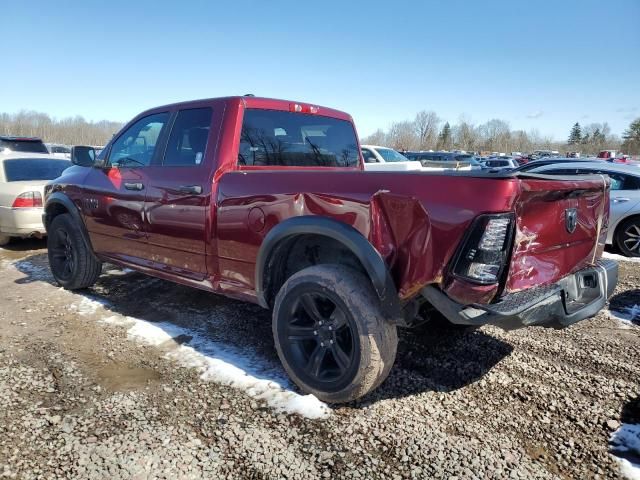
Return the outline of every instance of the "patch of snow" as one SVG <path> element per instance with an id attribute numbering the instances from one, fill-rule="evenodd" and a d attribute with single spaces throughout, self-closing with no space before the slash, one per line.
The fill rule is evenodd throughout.
<path id="1" fill-rule="evenodd" d="M 604 251 L 606 252 L 603 252 L 603 258 L 611 259 L 619 261 L 631 262 L 640 263 L 640 257 L 628 257 L 608 252 Z"/>
<path id="2" fill-rule="evenodd" d="M 98 310 L 104 307 L 110 305 L 106 300 L 85 296 L 79 303 L 70 305 L 69 309 L 77 311 L 81 315 L 86 316 L 95 314 Z"/>
<path id="3" fill-rule="evenodd" d="M 287 379 L 281 378 L 267 378 L 258 366 L 260 362 L 243 352 L 224 344 L 210 340 L 197 331 L 183 328 L 166 322 L 154 323 L 131 317 L 126 318 L 134 322 L 127 332 L 130 338 L 157 346 L 173 341 L 178 337 L 188 338 L 188 344 L 181 345 L 167 353 L 167 357 L 172 359 L 182 366 L 188 368 L 197 368 L 201 373 L 202 380 L 211 381 L 236 388 L 243 391 L 252 398 L 263 401 L 274 410 L 291 413 L 296 413 L 311 419 L 323 419 L 330 415 L 329 407 L 312 395 L 300 395 L 290 390 Z"/>
<path id="4" fill-rule="evenodd" d="M 615 455 L 623 475 L 630 480 L 640 480 L 640 424 L 622 424 L 619 429 L 614 432 L 610 438 L 611 451 Z"/>

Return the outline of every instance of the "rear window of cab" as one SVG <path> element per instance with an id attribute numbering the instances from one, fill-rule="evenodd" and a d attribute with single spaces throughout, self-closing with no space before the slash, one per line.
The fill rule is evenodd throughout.
<path id="1" fill-rule="evenodd" d="M 357 167 L 359 163 L 359 152 L 357 140 L 353 125 L 349 121 L 317 115 L 273 110 L 246 109 L 244 115 L 238 161 L 239 166 L 279 166 L 302 167 Z"/>

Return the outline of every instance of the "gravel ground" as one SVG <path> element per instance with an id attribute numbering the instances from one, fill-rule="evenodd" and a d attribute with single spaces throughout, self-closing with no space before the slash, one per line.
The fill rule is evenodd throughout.
<path id="1" fill-rule="evenodd" d="M 609 436 L 622 424 L 640 423 L 639 326 L 610 317 L 606 312 L 563 331 L 535 329 L 506 332 L 488 326 L 471 332 L 437 329 L 402 333 L 397 361 L 388 379 L 373 395 L 347 406 L 322 406 L 323 418 L 314 419 L 287 411 L 275 400 L 273 379 L 281 385 L 278 395 L 303 403 L 302 414 L 308 413 L 309 398 L 297 395 L 277 362 L 270 331 L 269 314 L 259 308 L 126 271 L 107 270 L 93 289 L 82 294 L 65 292 L 54 285 L 48 271 L 43 241 L 15 242 L 0 253 L 0 478 L 178 479 L 186 478 L 621 478 L 619 461 L 610 454 Z M 621 281 L 610 307 L 617 310 L 640 303 L 640 263 L 621 263 Z M 223 380 L 235 361 L 261 379 L 248 385 Z M 153 342 L 131 338 L 135 326 L 158 326 L 169 339 Z M 199 358 L 224 353 L 226 370 L 185 361 L 181 352 Z"/>

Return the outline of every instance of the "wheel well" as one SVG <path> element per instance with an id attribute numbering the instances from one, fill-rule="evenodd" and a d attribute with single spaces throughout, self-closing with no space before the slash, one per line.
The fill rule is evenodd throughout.
<path id="1" fill-rule="evenodd" d="M 61 203 L 55 202 L 47 206 L 45 213 L 45 229 L 47 229 L 55 217 L 62 214 L 69 213 L 68 209 Z"/>
<path id="2" fill-rule="evenodd" d="M 315 234 L 299 234 L 286 237 L 276 244 L 268 258 L 264 270 L 264 287 L 265 299 L 271 307 L 278 292 L 287 279 L 300 270 L 314 265 L 325 264 L 338 264 L 347 266 L 368 275 L 363 265 L 354 253 L 347 247 L 339 241 L 327 236 Z"/>

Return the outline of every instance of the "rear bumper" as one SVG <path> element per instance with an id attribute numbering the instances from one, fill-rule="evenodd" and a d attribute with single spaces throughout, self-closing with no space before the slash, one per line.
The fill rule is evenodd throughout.
<path id="1" fill-rule="evenodd" d="M 451 300 L 437 288 L 430 286 L 424 288 L 421 293 L 432 305 L 450 321 L 455 324 L 475 326 L 490 324 L 509 330 L 531 326 L 541 326 L 555 328 L 563 328 L 595 315 L 603 308 L 616 286 L 618 279 L 618 263 L 612 260 L 600 260 L 596 266 L 586 268 L 564 278 L 555 284 L 541 287 L 533 288 L 507 295 L 495 304 L 463 306 Z"/>
<path id="2" fill-rule="evenodd" d="M 0 207 L 0 233 L 7 235 L 20 237 L 39 236 L 46 235 L 46 231 L 42 222 L 43 208 L 38 207 L 32 208 L 22 208 Z"/>

